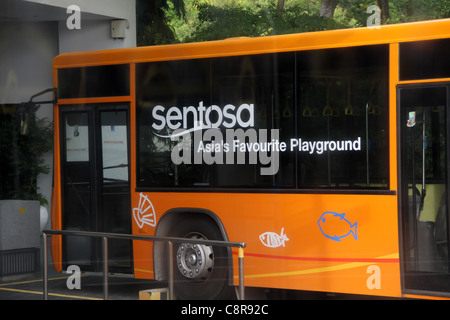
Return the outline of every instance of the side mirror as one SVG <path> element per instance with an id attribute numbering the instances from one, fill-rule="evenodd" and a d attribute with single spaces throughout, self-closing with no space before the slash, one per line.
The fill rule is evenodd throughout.
<path id="1" fill-rule="evenodd" d="M 18 130 L 21 135 L 27 135 L 29 131 L 29 127 L 31 119 L 36 108 L 35 104 L 31 102 L 26 102 L 20 104 L 16 112 L 16 116 L 17 126 Z"/>
<path id="2" fill-rule="evenodd" d="M 20 103 L 19 107 L 16 112 L 17 127 L 21 135 L 27 135 L 29 131 L 29 126 L 33 116 L 35 112 L 39 107 L 38 103 L 43 104 L 49 104 L 47 103 L 55 104 L 56 102 L 55 98 L 56 94 L 56 88 L 50 88 L 36 94 L 32 96 L 28 102 Z M 53 100 L 45 101 L 33 102 L 33 99 L 47 93 L 53 93 Z"/>

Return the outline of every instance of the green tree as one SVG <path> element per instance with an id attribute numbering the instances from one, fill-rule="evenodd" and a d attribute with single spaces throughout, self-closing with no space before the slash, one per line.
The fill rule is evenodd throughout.
<path id="1" fill-rule="evenodd" d="M 278 0 L 277 5 L 277 13 L 278 17 L 280 17 L 281 19 L 282 16 L 285 3 L 285 0 Z"/>
<path id="2" fill-rule="evenodd" d="M 384 24 L 388 22 L 390 18 L 390 13 L 389 6 L 390 8 L 389 0 L 377 0 L 377 4 L 381 11 L 381 22 Z"/>
<path id="3" fill-rule="evenodd" d="M 270 35 L 343 28 L 348 25 L 337 19 L 329 19 L 320 16 L 321 0 L 205 0 L 185 0 L 186 14 L 184 22 L 174 14 L 169 23 L 176 35 L 178 42 L 207 41 L 235 37 L 254 37 Z"/>
<path id="4" fill-rule="evenodd" d="M 385 24 L 390 24 L 439 19 L 450 17 L 450 0 L 433 0 L 383 0 L 382 7 L 380 7 L 382 15 L 382 22 Z M 365 26 L 368 16 L 366 12 L 367 8 L 372 5 L 379 5 L 378 0 L 340 0 L 338 8 L 347 19 L 355 19 L 356 23 L 356 26 Z"/>
<path id="5" fill-rule="evenodd" d="M 173 36 L 170 42 L 185 42 L 215 40 L 236 37 L 254 37 L 279 34 L 316 31 L 343 28 L 365 27 L 371 13 L 367 13 L 368 6 L 377 5 L 382 9 L 382 22 L 390 24 L 435 19 L 450 18 L 450 0 L 184 0 L 184 15 L 180 15 L 174 2 L 167 0 L 168 5 L 163 9 L 166 22 Z"/>
<path id="6" fill-rule="evenodd" d="M 167 14 L 168 10 L 172 10 L 179 17 L 184 17 L 185 11 L 184 0 L 136 0 L 136 15 L 137 37 L 137 46 L 164 44 L 176 42 L 176 39 L 173 31 L 170 27 Z"/>
<path id="7" fill-rule="evenodd" d="M 392 23 L 400 23 L 405 22 L 429 20 L 446 18 L 450 17 L 450 0 L 390 0 L 390 19 Z"/>
<path id="8" fill-rule="evenodd" d="M 338 4 L 339 0 L 322 0 L 321 5 L 321 10 L 320 15 L 327 18 L 333 18 L 335 10 Z"/>

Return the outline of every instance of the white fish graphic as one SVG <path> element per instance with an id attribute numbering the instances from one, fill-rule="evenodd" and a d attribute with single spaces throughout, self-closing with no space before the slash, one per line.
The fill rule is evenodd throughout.
<path id="1" fill-rule="evenodd" d="M 153 205 L 152 204 L 148 197 L 140 193 L 139 203 L 137 208 L 133 208 L 133 215 L 134 219 L 139 227 L 140 228 L 141 228 L 146 224 L 153 227 L 156 225 L 156 216 Z"/>
<path id="2" fill-rule="evenodd" d="M 263 245 L 270 248 L 276 248 L 281 246 L 285 247 L 285 242 L 289 240 L 284 232 L 284 228 L 282 228 L 281 231 L 280 235 L 274 232 L 266 232 L 260 235 L 259 238 Z"/>

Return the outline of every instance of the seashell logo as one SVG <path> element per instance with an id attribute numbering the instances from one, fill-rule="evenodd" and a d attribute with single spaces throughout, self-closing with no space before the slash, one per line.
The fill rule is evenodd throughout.
<path id="1" fill-rule="evenodd" d="M 144 195 L 140 193 L 139 203 L 137 208 L 133 208 L 133 217 L 139 228 L 141 228 L 145 225 L 148 225 L 153 227 L 156 226 L 156 216 L 155 211 L 153 205 L 146 195 Z"/>

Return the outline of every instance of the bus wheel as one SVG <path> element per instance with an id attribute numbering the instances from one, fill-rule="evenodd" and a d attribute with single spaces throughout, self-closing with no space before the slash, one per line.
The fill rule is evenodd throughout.
<path id="1" fill-rule="evenodd" d="M 214 252 L 212 246 L 183 243 L 178 248 L 176 255 L 176 264 L 181 274 L 188 279 L 199 280 L 204 280 L 208 279 L 212 271 L 214 264 Z M 194 233 L 194 234 L 185 236 L 187 237 L 185 238 L 207 240 L 203 235 Z"/>
<path id="2" fill-rule="evenodd" d="M 227 295 L 231 291 L 228 282 L 228 260 L 226 247 L 216 247 L 204 245 L 183 243 L 174 243 L 173 249 L 174 259 L 174 285 L 175 295 L 177 299 L 187 300 L 198 299 L 204 300 L 209 299 L 217 299 L 228 298 Z M 216 226 L 204 219 L 198 219 L 196 215 L 197 219 L 187 218 L 178 219 L 176 230 L 172 235 L 183 238 L 208 240 L 222 240 L 222 236 L 219 229 Z"/>

